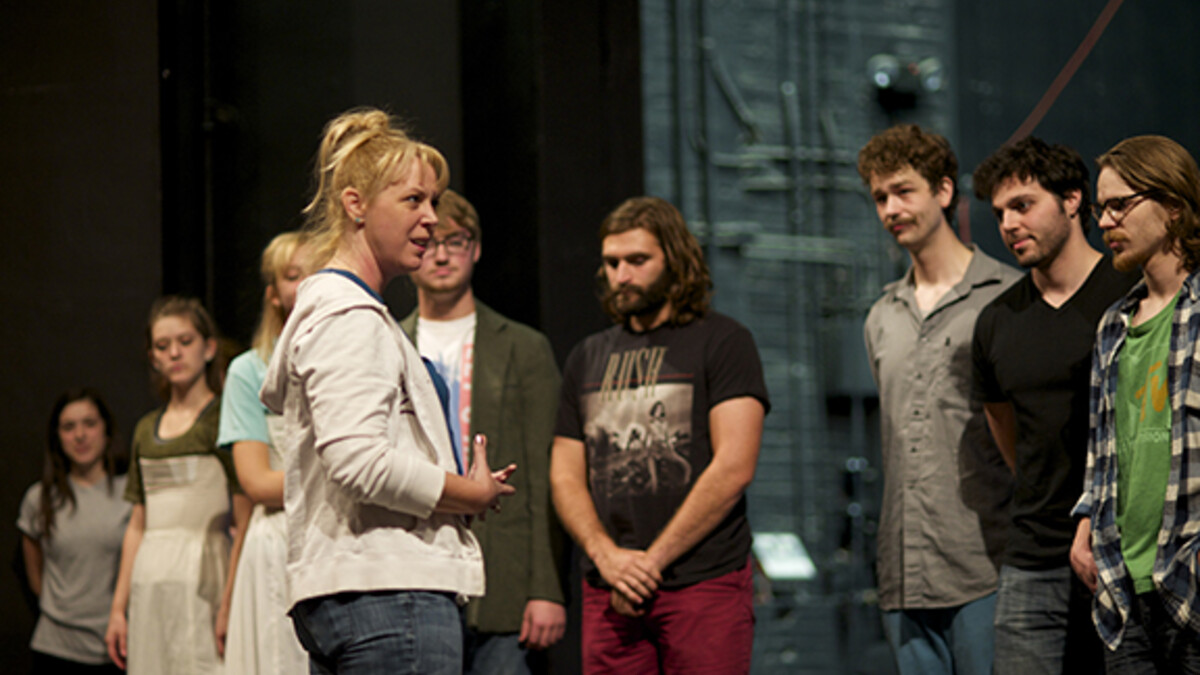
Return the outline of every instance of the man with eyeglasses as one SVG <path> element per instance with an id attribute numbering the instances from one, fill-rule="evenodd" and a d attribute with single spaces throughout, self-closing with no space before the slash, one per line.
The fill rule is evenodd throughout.
<path id="1" fill-rule="evenodd" d="M 1101 321 L 1091 367 L 1091 426 L 1083 492 L 1072 513 L 1080 519 L 1071 552 L 1071 565 L 1095 594 L 1093 618 L 1104 643 L 1107 673 L 1200 673 L 1200 562 L 1200 358 L 1200 171 L 1191 155 L 1175 141 L 1159 136 L 1140 136 L 1124 140 L 1099 157 L 1095 212 L 1117 270 L 1141 270 L 1143 280 L 1107 311 Z"/>
<path id="2" fill-rule="evenodd" d="M 1079 498 L 1087 455 L 1089 371 L 1097 324 L 1106 309 L 1130 289 L 1138 275 L 1116 271 L 1086 239 L 1090 215 L 1089 172 L 1081 156 L 1071 148 L 1028 137 L 999 149 L 981 163 L 973 175 L 975 195 L 991 205 L 1004 243 L 1028 274 L 982 310 L 976 323 L 973 342 L 973 398 L 982 402 L 992 435 L 1014 475 L 1009 536 L 1001 566 L 995 618 L 995 673 L 1020 675 L 1103 672 L 1103 651 L 1090 617 L 1092 592 L 1073 574 L 1068 557 L 1076 527 L 1069 511 Z"/>
<path id="3" fill-rule="evenodd" d="M 438 222 L 419 269 L 410 276 L 417 288 L 418 308 L 400 323 L 450 387 L 451 436 L 456 448 L 470 449 L 470 439 L 479 432 L 487 436 L 489 457 L 497 467 L 513 463 L 519 468 L 508 481 L 518 489 L 500 512 L 471 523 L 483 551 L 487 581 L 486 596 L 471 601 L 466 608 L 467 641 L 464 673 L 529 673 L 545 669 L 544 649 L 561 639 L 567 624 L 558 562 L 562 543 L 562 529 L 551 516 L 549 490 L 549 455 L 561 379 L 548 339 L 536 330 L 502 316 L 475 298 L 471 284 L 474 267 L 481 255 L 481 229 L 475 208 L 459 194 L 449 189 L 440 198 L 437 208 Z"/>

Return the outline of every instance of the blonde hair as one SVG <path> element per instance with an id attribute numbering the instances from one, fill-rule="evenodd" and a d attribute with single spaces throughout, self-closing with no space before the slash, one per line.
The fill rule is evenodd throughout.
<path id="1" fill-rule="evenodd" d="M 314 264 L 323 265 L 333 256 L 352 221 L 342 204 L 341 195 L 346 188 L 353 187 L 360 192 L 365 203 L 369 203 L 384 189 L 407 171 L 414 161 L 421 161 L 433 169 L 437 178 L 438 192 L 444 191 L 449 181 L 449 168 L 442 154 L 431 146 L 410 138 L 398 121 L 383 111 L 372 108 L 358 108 L 343 113 L 326 124 L 313 171 L 316 185 L 314 196 L 304 210 L 307 219 L 304 230 L 307 240 L 312 247 Z"/>
<path id="2" fill-rule="evenodd" d="M 276 286 L 277 277 L 287 269 L 296 251 L 307 243 L 300 232 L 285 232 L 274 237 L 262 253 L 260 271 L 264 286 L 268 288 Z M 269 361 L 277 339 L 282 330 L 287 317 L 285 309 L 271 302 L 268 295 L 264 293 L 262 312 L 252 339 L 252 347 L 260 356 L 264 362 Z M 306 259 L 301 266 L 306 275 L 311 272 L 311 266 Z"/>

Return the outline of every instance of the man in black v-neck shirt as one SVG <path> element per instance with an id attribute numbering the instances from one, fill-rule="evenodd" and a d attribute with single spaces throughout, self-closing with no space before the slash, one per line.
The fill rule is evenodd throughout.
<path id="1" fill-rule="evenodd" d="M 1087 242 L 1089 174 L 1081 157 L 1072 149 L 1030 137 L 998 149 L 974 172 L 975 195 L 991 204 L 1006 246 L 1029 273 L 982 311 L 975 326 L 973 395 L 983 402 L 990 429 L 1015 476 L 1009 539 L 1002 562 L 995 620 L 995 673 L 1065 673 L 1069 659 L 1071 673 L 1103 672 L 1103 652 L 1090 617 L 1091 594 L 1073 574 L 1068 557 L 1076 526 L 1069 513 L 1080 495 L 1087 448 L 1089 374 L 1096 327 L 1103 312 L 1132 286 L 1138 276 L 1119 273 Z"/>

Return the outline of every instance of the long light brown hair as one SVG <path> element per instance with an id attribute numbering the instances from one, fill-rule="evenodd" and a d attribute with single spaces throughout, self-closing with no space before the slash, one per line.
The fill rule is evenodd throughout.
<path id="1" fill-rule="evenodd" d="M 1163 136 L 1145 135 L 1124 139 L 1096 159 L 1098 167 L 1112 169 L 1136 192 L 1150 192 L 1148 198 L 1158 201 L 1174 213 L 1172 219 L 1167 225 L 1168 242 L 1180 256 L 1185 270 L 1194 271 L 1200 268 L 1200 170 L 1191 154 L 1174 140 Z"/>
<path id="2" fill-rule="evenodd" d="M 655 236 L 664 253 L 667 274 L 671 275 L 667 298 L 671 308 L 668 324 L 683 325 L 706 314 L 710 305 L 712 285 L 708 267 L 698 242 L 688 229 L 682 214 L 670 203 L 657 197 L 643 196 L 628 199 L 611 212 L 603 221 L 598 234 L 601 242 L 608 236 L 639 228 L 644 229 Z M 613 297 L 608 292 L 603 264 L 597 272 L 603 309 L 615 322 L 622 322 L 625 317 L 617 308 Z"/>

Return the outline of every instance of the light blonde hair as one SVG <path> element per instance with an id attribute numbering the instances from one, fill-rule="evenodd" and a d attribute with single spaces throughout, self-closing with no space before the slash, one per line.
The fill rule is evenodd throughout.
<path id="1" fill-rule="evenodd" d="M 323 265 L 332 257 L 353 222 L 342 203 L 341 194 L 348 187 L 356 188 L 368 204 L 385 188 L 400 177 L 418 160 L 432 168 L 436 176 L 438 192 L 444 191 L 449 181 L 449 167 L 441 153 L 433 147 L 410 138 L 398 121 L 383 111 L 373 108 L 357 108 L 341 114 L 326 124 L 313 171 L 316 185 L 314 197 L 304 209 L 307 219 L 304 230 L 308 243 L 312 247 L 314 265 Z"/>
<path id="2" fill-rule="evenodd" d="M 452 189 L 446 189 L 440 196 L 436 211 L 439 217 L 439 230 L 451 219 L 467 232 L 476 241 L 481 240 L 481 232 L 478 215 L 475 209 L 467 199 Z"/>
<path id="3" fill-rule="evenodd" d="M 307 243 L 301 232 L 286 232 L 275 236 L 262 253 L 260 271 L 264 286 L 268 288 L 275 287 L 278 276 L 286 270 L 297 250 Z M 252 339 L 252 347 L 260 356 L 264 362 L 269 361 L 277 339 L 282 330 L 287 317 L 285 309 L 271 302 L 268 294 L 264 293 L 262 312 Z M 306 275 L 313 271 L 306 255 L 301 264 L 302 270 Z"/>

